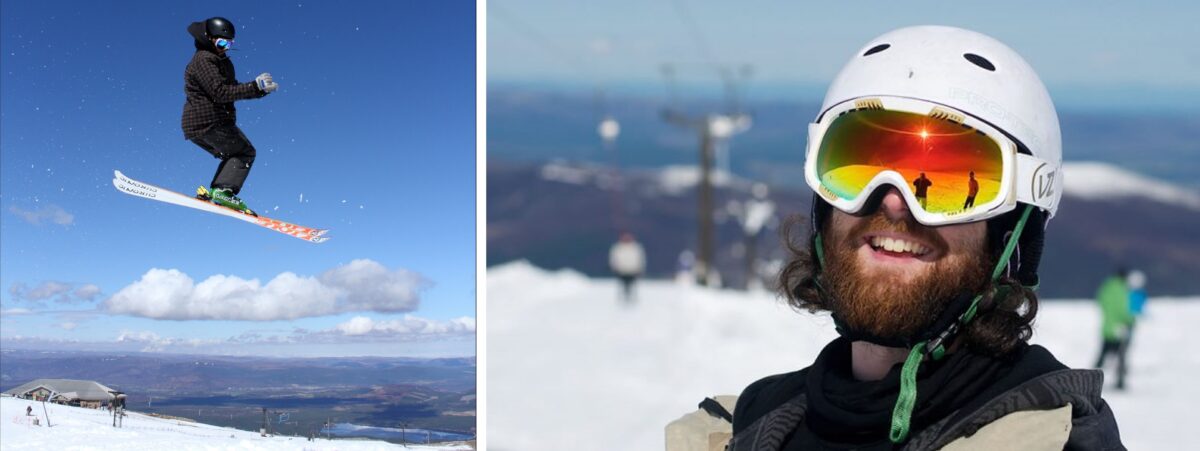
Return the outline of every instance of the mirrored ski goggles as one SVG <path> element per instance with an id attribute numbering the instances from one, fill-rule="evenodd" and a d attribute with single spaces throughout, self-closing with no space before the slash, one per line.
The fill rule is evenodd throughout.
<path id="1" fill-rule="evenodd" d="M 220 49 L 226 49 L 230 48 L 233 44 L 233 40 L 229 40 L 224 38 L 218 38 L 215 42 L 216 47 Z"/>
<path id="2" fill-rule="evenodd" d="M 810 126 L 804 176 L 809 186 L 834 207 L 849 213 L 859 213 L 876 189 L 887 183 L 899 189 L 916 221 L 931 226 L 979 221 L 1011 211 L 1019 201 L 1050 210 L 1055 199 L 1052 195 L 1056 168 L 1043 160 L 1019 152 L 1016 143 L 988 124 L 967 114 L 942 105 L 910 98 L 878 96 L 848 100 L 832 107 Z"/>

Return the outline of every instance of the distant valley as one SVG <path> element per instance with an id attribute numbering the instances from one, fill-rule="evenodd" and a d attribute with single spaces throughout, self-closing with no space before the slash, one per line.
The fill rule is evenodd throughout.
<path id="1" fill-rule="evenodd" d="M 37 378 L 92 379 L 127 394 L 129 408 L 140 412 L 182 417 L 216 425 L 257 431 L 263 423 L 263 407 L 275 433 L 305 436 L 320 429 L 326 421 L 367 426 L 420 428 L 472 436 L 475 432 L 475 358 L 428 359 L 364 357 L 324 358 L 278 358 L 132 353 L 118 354 L 75 352 L 58 352 L 5 349 L 0 352 L 0 389 L 8 389 Z"/>

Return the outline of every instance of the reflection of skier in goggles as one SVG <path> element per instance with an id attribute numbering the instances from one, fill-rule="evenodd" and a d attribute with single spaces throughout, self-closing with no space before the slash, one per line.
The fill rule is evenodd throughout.
<path id="1" fill-rule="evenodd" d="M 796 309 L 831 312 L 839 337 L 827 345 L 809 368 L 768 377 L 748 386 L 735 403 L 729 449 L 1064 449 L 1122 449 L 1114 415 L 1100 395 L 1104 376 L 1097 370 L 1070 370 L 1043 347 L 1027 344 L 1037 308 L 1038 267 L 1047 220 L 1056 213 L 1060 198 L 1061 140 L 1056 111 L 1041 81 L 1025 61 L 1006 45 L 979 33 L 948 27 L 923 26 L 900 29 L 878 37 L 857 52 L 832 82 L 819 115 L 809 127 L 804 179 L 815 192 L 808 239 L 789 237 L 789 243 L 807 243 L 806 248 L 794 249 L 779 278 L 782 293 Z"/>
<path id="2" fill-rule="evenodd" d="M 928 188 L 932 186 L 933 184 L 926 176 L 925 172 L 921 172 L 919 177 L 912 182 L 915 189 L 915 195 L 922 209 L 927 209 L 927 194 Z"/>
<path id="3" fill-rule="evenodd" d="M 234 66 L 226 54 L 232 47 L 236 27 L 228 20 L 218 16 L 188 25 L 188 32 L 193 36 L 196 50 L 185 71 L 185 92 L 187 96 L 183 111 L 182 126 L 186 138 L 221 160 L 209 188 L 202 187 L 197 190 L 197 197 L 250 214 L 254 214 L 238 196 L 256 157 L 256 150 L 236 124 L 236 110 L 232 102 L 238 100 L 260 98 L 276 90 L 277 86 L 269 73 L 263 73 L 252 82 L 240 83 L 236 80 Z"/>
<path id="4" fill-rule="evenodd" d="M 963 210 L 973 207 L 975 203 L 975 198 L 979 191 L 979 186 L 978 182 L 975 178 L 975 174 L 972 170 L 969 174 L 968 194 L 965 201 L 964 200 Z"/>

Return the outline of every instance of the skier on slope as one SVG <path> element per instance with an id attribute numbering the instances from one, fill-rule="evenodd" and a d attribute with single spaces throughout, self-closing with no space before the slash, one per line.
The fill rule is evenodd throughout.
<path id="1" fill-rule="evenodd" d="M 199 187 L 196 197 L 255 216 L 238 195 L 255 159 L 255 149 L 236 124 L 236 111 L 233 101 L 260 98 L 276 90 L 277 86 L 269 73 L 261 73 L 253 82 L 239 83 L 235 77 L 234 66 L 226 54 L 234 42 L 236 28 L 229 20 L 221 17 L 213 17 L 204 21 L 191 23 L 187 30 L 194 39 L 195 53 L 185 69 L 185 86 L 186 99 L 182 116 L 182 127 L 185 137 L 221 161 L 210 184 L 211 189 Z"/>
<path id="2" fill-rule="evenodd" d="M 1130 290 L 1127 285 L 1128 271 L 1123 267 L 1118 269 L 1103 281 L 1095 296 L 1101 309 L 1101 319 L 1102 344 L 1095 368 L 1102 368 L 1109 355 L 1115 355 L 1117 359 L 1116 388 L 1122 391 L 1125 387 L 1127 368 L 1127 354 L 1132 331 L 1135 321 L 1135 317 L 1132 310 Z"/>
<path id="3" fill-rule="evenodd" d="M 1104 375 L 1096 370 L 1070 370 L 1043 347 L 1028 344 L 1037 307 L 1038 268 L 1047 220 L 1056 213 L 1061 194 L 1061 150 L 1061 136 L 1054 104 L 1033 69 L 1011 49 L 987 35 L 951 27 L 925 26 L 898 29 L 876 38 L 858 51 L 835 78 L 809 131 L 805 179 L 815 193 L 809 235 L 788 243 L 794 252 L 779 278 L 782 293 L 793 307 L 809 311 L 830 310 L 839 337 L 824 347 L 811 366 L 794 372 L 766 377 L 746 387 L 734 405 L 728 450 L 856 449 L 907 450 L 958 449 L 1123 449 L 1114 415 L 1101 396 Z M 928 127 L 943 149 L 961 149 L 961 153 L 937 162 L 938 171 L 966 178 L 970 170 L 1000 186 L 999 193 L 980 193 L 975 208 L 964 212 L 955 205 L 920 204 L 914 188 L 904 177 L 924 150 L 913 134 Z M 696 421 L 691 428 L 710 438 L 717 432 Z M 829 176 L 850 168 L 858 177 Z"/>
<path id="4" fill-rule="evenodd" d="M 619 241 L 610 248 L 609 258 L 610 268 L 618 277 L 622 285 L 621 296 L 624 302 L 628 303 L 633 301 L 635 296 L 634 287 L 637 278 L 645 272 L 645 252 L 643 246 L 628 232 L 624 232 L 619 236 Z"/>

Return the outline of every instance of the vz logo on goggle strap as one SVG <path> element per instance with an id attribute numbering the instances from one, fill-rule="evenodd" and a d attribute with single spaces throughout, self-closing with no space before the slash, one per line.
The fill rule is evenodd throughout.
<path id="1" fill-rule="evenodd" d="M 1054 182 L 1056 171 L 1052 170 L 1041 172 L 1047 165 L 1043 164 L 1035 170 L 1031 188 L 1032 194 L 1032 198 L 1037 202 L 1053 196 L 1054 192 Z"/>

